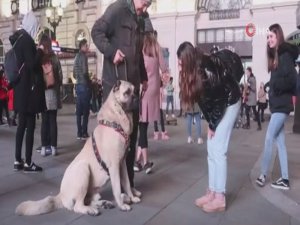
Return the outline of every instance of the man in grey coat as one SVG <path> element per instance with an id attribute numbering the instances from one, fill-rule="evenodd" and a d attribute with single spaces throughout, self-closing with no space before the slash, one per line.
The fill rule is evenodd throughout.
<path id="1" fill-rule="evenodd" d="M 109 5 L 101 18 L 98 19 L 94 25 L 91 32 L 93 41 L 99 50 L 104 56 L 102 82 L 103 80 L 103 101 L 105 101 L 111 89 L 118 79 L 121 80 L 126 80 L 130 82 L 135 86 L 135 89 L 139 94 L 140 84 L 142 84 L 142 89 L 147 90 L 147 74 L 145 68 L 142 52 L 144 20 L 142 16 L 150 5 L 153 0 L 119 0 Z M 137 132 L 139 117 L 139 110 L 137 109 L 133 111 L 133 131 L 130 137 L 130 150 L 126 158 L 129 178 L 131 187 L 134 187 L 134 173 L 133 168 L 135 157 L 136 148 Z"/>

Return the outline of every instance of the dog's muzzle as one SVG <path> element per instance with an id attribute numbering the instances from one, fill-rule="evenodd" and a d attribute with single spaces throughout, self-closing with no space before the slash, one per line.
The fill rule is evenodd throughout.
<path id="1" fill-rule="evenodd" d="M 138 94 L 136 93 L 135 92 L 131 98 L 131 100 L 128 104 L 127 103 L 125 107 L 125 111 L 130 112 L 138 110 L 140 106 L 140 99 Z"/>

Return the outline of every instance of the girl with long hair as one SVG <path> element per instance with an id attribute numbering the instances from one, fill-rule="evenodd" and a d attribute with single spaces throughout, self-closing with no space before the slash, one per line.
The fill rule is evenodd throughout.
<path id="1" fill-rule="evenodd" d="M 285 42 L 284 39 L 284 35 L 281 26 L 278 24 L 274 24 L 269 27 L 269 30 L 267 40 L 267 48 L 268 70 L 271 74 L 269 84 L 269 106 L 271 113 L 271 118 L 266 133 L 264 149 L 261 165 L 261 175 L 256 180 L 257 185 L 261 187 L 265 185 L 268 170 L 272 155 L 273 143 L 276 140 L 281 171 L 281 177 L 270 185 L 274 188 L 288 190 L 290 187 L 289 183 L 287 149 L 286 151 L 285 139 L 284 124 L 290 112 L 294 110 L 292 98 L 296 91 L 296 79 L 297 73 L 294 66 L 296 58 L 298 57 L 298 51 L 297 47 Z"/>
<path id="2" fill-rule="evenodd" d="M 231 57 L 232 52 L 225 51 L 221 52 L 232 66 L 227 66 L 219 59 L 218 52 L 210 55 L 206 55 L 197 48 L 188 42 L 184 42 L 179 47 L 177 51 L 179 75 L 180 79 L 180 98 L 182 102 L 183 109 L 188 108 L 198 103 L 205 118 L 209 125 L 207 134 L 208 168 L 209 185 L 206 194 L 200 198 L 196 199 L 195 204 L 206 212 L 211 212 L 224 211 L 226 206 L 225 196 L 226 190 L 227 166 L 227 153 L 230 136 L 241 105 L 241 94 L 236 76 L 240 78 L 243 74 L 243 69 L 239 72 L 234 68 L 243 68 L 239 57 L 235 64 Z"/>
<path id="3" fill-rule="evenodd" d="M 46 147 L 50 145 L 51 153 L 54 157 L 57 153 L 57 110 L 62 107 L 60 97 L 60 88 L 62 84 L 62 71 L 60 62 L 58 58 L 52 49 L 52 42 L 48 35 L 43 34 L 39 43 L 39 47 L 43 49 L 42 66 L 48 64 L 52 67 L 51 72 L 54 78 L 54 82 L 50 87 L 46 85 L 45 94 L 47 111 L 42 112 L 41 139 L 42 143 L 41 154 L 43 156 L 47 156 Z"/>
<path id="4" fill-rule="evenodd" d="M 138 172 L 144 169 L 147 174 L 151 172 L 153 166 L 153 162 L 149 161 L 147 152 L 148 150 L 148 140 L 147 133 L 149 122 L 152 123 L 159 120 L 160 116 L 160 90 L 161 78 L 160 74 L 165 74 L 167 71 L 167 67 L 165 63 L 162 55 L 161 48 L 153 32 L 154 31 L 151 22 L 148 17 L 145 21 L 145 33 L 143 47 L 143 53 L 144 61 L 148 79 L 148 86 L 147 90 L 142 92 L 141 97 L 140 117 L 139 128 L 139 133 L 138 148 L 136 156 L 136 162 L 134 166 L 134 171 Z"/>

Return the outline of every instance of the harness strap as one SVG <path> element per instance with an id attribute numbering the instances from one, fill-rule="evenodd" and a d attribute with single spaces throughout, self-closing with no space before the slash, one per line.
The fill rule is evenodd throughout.
<path id="1" fill-rule="evenodd" d="M 93 150 L 97 160 L 102 167 L 104 169 L 108 176 L 110 176 L 109 173 L 109 171 L 106 164 L 105 163 L 101 158 L 99 152 L 95 141 L 94 132 L 92 134 L 92 142 Z"/>
<path id="2" fill-rule="evenodd" d="M 103 120 L 99 120 L 99 124 L 101 124 L 101 125 L 113 128 L 115 131 L 122 135 L 125 140 L 126 147 L 127 145 L 128 147 L 130 136 L 126 134 L 120 124 L 115 123 L 117 122 L 112 122 L 102 119 Z"/>

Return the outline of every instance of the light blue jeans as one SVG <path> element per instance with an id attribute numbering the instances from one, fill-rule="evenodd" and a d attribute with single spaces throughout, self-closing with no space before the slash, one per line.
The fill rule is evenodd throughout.
<path id="1" fill-rule="evenodd" d="M 191 137 L 192 135 L 192 126 L 193 118 L 195 118 L 196 126 L 196 130 L 197 138 L 201 138 L 201 121 L 200 112 L 196 113 L 189 113 L 185 114 L 187 115 L 186 121 L 187 119 L 187 128 L 188 136 Z"/>
<path id="2" fill-rule="evenodd" d="M 289 179 L 288 174 L 288 165 L 287 152 L 285 142 L 284 123 L 286 120 L 288 115 L 284 113 L 273 113 L 270 120 L 266 134 L 265 141 L 263 156 L 261 163 L 261 173 L 265 175 L 267 175 L 268 170 L 269 166 L 272 156 L 273 144 L 274 140 L 276 140 L 277 144 L 279 158 L 281 170 L 281 174 L 283 179 Z"/>
<path id="3" fill-rule="evenodd" d="M 209 190 L 219 193 L 225 193 L 226 189 L 227 171 L 227 154 L 228 146 L 232 130 L 238 114 L 240 109 L 241 103 L 239 100 L 237 103 L 228 107 L 227 108 L 223 117 L 216 129 L 214 137 L 212 139 L 208 139 L 207 144 L 208 158 L 207 156 L 208 164 L 209 186 Z"/>

